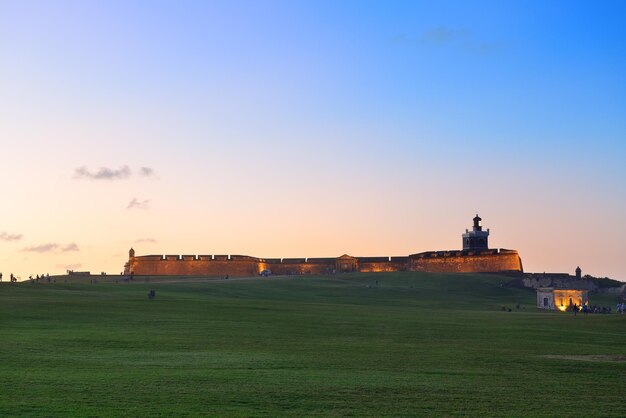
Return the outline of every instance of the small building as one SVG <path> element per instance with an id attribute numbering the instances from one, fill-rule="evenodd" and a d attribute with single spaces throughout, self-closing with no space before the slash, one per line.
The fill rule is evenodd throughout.
<path id="1" fill-rule="evenodd" d="M 588 305 L 588 290 L 570 289 L 557 289 L 550 287 L 546 287 L 542 288 L 537 288 L 537 308 L 544 309 L 565 311 L 572 306 L 576 305 L 580 307 L 584 305 Z"/>

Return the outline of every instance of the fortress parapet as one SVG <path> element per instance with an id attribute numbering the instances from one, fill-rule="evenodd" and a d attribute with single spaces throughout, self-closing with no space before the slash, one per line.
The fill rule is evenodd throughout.
<path id="1" fill-rule="evenodd" d="M 523 270 L 521 259 L 517 251 L 513 250 L 497 249 L 482 250 L 444 251 L 417 253 L 409 256 L 410 262 L 409 270 L 414 271 L 437 272 L 457 272 L 461 273 L 478 272 L 507 272 L 511 271 L 522 272 Z"/>
<path id="2" fill-rule="evenodd" d="M 463 234 L 464 245 L 462 250 L 429 251 L 405 256 L 356 257 L 345 254 L 339 257 L 315 258 L 260 258 L 244 255 L 157 255 L 135 256 L 134 248 L 129 251 L 129 259 L 124 268 L 125 274 L 146 275 L 206 276 L 255 276 L 265 272 L 277 275 L 324 274 L 358 272 L 379 272 L 412 271 L 450 273 L 491 272 L 523 272 L 522 262 L 517 250 L 501 249 L 489 249 L 486 244 L 489 230 L 482 232 L 481 219 L 477 214 L 474 220 L 474 231 Z"/>

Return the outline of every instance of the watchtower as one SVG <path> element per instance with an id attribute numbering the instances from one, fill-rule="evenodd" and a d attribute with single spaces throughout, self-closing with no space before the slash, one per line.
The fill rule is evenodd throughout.
<path id="1" fill-rule="evenodd" d="M 132 247 L 129 251 L 129 259 L 133 259 L 135 256 L 135 251 Z"/>
<path id="2" fill-rule="evenodd" d="M 489 229 L 483 232 L 481 223 L 482 219 L 477 214 L 473 219 L 473 227 L 472 231 L 466 230 L 464 234 L 462 234 L 463 250 L 481 250 L 488 249 L 488 243 Z"/>

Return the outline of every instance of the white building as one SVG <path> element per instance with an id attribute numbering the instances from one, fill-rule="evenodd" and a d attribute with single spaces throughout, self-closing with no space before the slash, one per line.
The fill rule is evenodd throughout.
<path id="1" fill-rule="evenodd" d="M 566 289 L 555 289 L 551 287 L 545 287 L 543 288 L 537 288 L 537 307 L 543 309 L 566 311 L 570 307 L 575 305 L 579 307 L 579 308 L 584 305 L 588 305 L 588 290 Z"/>

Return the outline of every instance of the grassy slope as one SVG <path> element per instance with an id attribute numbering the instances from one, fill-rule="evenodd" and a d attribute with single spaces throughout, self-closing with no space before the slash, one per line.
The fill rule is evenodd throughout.
<path id="1" fill-rule="evenodd" d="M 346 415 L 574 415 L 626 416 L 626 363 L 614 361 L 589 362 L 541 357 L 545 355 L 626 355 L 626 315 L 574 316 L 536 310 L 534 291 L 499 286 L 510 279 L 494 276 L 393 273 L 344 275 L 333 278 L 299 278 L 167 283 L 73 283 L 4 285 L 0 287 L 0 415 L 164 415 Z M 501 313 L 502 304 L 511 307 L 520 302 L 523 309 Z M 157 300 L 149 301 L 145 295 L 150 287 L 157 290 Z M 592 303 L 613 303 L 613 299 L 598 300 L 592 297 Z"/>

